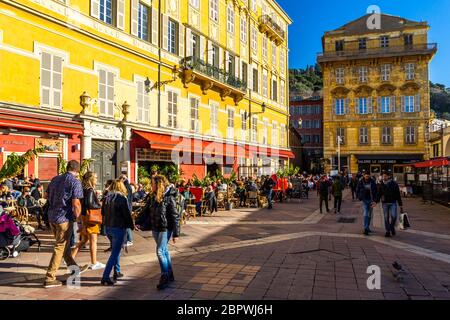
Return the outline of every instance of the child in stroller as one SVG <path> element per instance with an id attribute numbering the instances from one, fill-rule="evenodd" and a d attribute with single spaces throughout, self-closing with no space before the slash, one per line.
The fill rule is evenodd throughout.
<path id="1" fill-rule="evenodd" d="M 20 252 L 26 251 L 33 245 L 37 243 L 39 252 L 41 244 L 39 240 L 34 233 L 34 229 L 29 226 L 23 226 L 16 220 L 15 220 L 3 211 L 2 205 L 0 203 L 0 260 L 4 260 L 10 257 L 18 257 Z"/>

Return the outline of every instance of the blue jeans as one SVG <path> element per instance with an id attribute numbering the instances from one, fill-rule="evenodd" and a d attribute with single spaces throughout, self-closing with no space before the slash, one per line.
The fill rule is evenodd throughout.
<path id="1" fill-rule="evenodd" d="M 171 258 L 169 251 L 168 244 L 172 235 L 172 231 L 167 231 L 163 232 L 153 232 L 153 236 L 157 245 L 157 255 L 159 262 L 162 275 L 168 275 L 172 270 Z"/>
<path id="2" fill-rule="evenodd" d="M 129 228 L 127 229 L 126 230 L 126 235 L 127 239 L 125 239 L 129 242 L 133 242 L 133 234 L 131 229 Z"/>
<path id="3" fill-rule="evenodd" d="M 371 219 L 373 215 L 373 209 L 371 206 L 372 202 L 362 201 L 363 205 L 364 221 L 364 230 L 366 231 L 370 230 L 370 227 Z"/>
<path id="4" fill-rule="evenodd" d="M 395 225 L 397 221 L 397 203 L 382 203 L 384 215 L 385 225 L 386 232 L 391 232 L 395 229 Z"/>
<path id="5" fill-rule="evenodd" d="M 121 228 L 110 228 L 106 227 L 106 233 L 111 242 L 111 253 L 105 268 L 103 275 L 104 280 L 110 279 L 110 275 L 113 268 L 115 273 L 120 273 L 120 256 L 125 237 L 126 230 Z"/>
<path id="6" fill-rule="evenodd" d="M 271 189 L 266 191 L 266 195 L 268 202 L 269 208 L 272 208 L 273 207 L 272 200 L 273 200 L 272 198 L 273 190 Z"/>

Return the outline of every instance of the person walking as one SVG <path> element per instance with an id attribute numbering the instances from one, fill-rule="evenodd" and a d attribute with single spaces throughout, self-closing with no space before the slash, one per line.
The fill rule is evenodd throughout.
<path id="1" fill-rule="evenodd" d="M 385 171 L 382 175 L 383 179 L 378 188 L 378 199 L 380 203 L 381 200 L 384 215 L 386 235 L 384 236 L 388 238 L 396 235 L 395 225 L 397 221 L 398 215 L 398 209 L 397 204 L 403 213 L 403 206 L 400 189 L 398 183 L 394 180 L 390 171 Z"/>
<path id="2" fill-rule="evenodd" d="M 127 176 L 123 173 L 119 178 L 124 184 L 127 190 L 127 195 L 128 205 L 131 213 L 132 211 L 133 195 L 133 191 L 130 183 Z M 126 246 L 133 246 L 133 234 L 131 229 L 126 229 L 127 235 L 127 239 Z"/>
<path id="3" fill-rule="evenodd" d="M 81 203 L 80 201 L 83 197 L 83 191 L 81 183 L 77 178 L 79 174 L 80 166 L 79 162 L 73 160 L 68 162 L 67 167 L 67 173 L 58 176 L 53 178 L 47 189 L 46 196 L 49 202 L 48 215 L 49 223 L 54 237 L 56 241 L 53 253 L 47 271 L 44 284 L 44 288 L 49 288 L 62 286 L 62 283 L 55 278 L 63 257 L 68 267 L 78 266 L 71 254 L 70 249 L 69 242 L 72 235 L 74 221 L 81 215 Z M 88 269 L 88 264 L 80 268 L 80 274 Z"/>
<path id="4" fill-rule="evenodd" d="M 329 194 L 330 184 L 328 179 L 326 175 L 322 175 L 322 176 L 318 183 L 318 192 L 317 190 L 320 200 L 320 213 L 323 214 L 323 202 L 325 203 L 325 207 L 328 214 L 329 212 Z"/>
<path id="5" fill-rule="evenodd" d="M 171 282 L 175 281 L 168 244 L 172 237 L 174 245 L 180 235 L 180 216 L 177 210 L 176 198 L 178 193 L 176 188 L 168 183 L 166 178 L 162 176 L 156 176 L 153 178 L 152 191 L 152 195 L 149 199 L 146 215 L 142 220 L 152 230 L 154 239 L 156 243 L 156 252 L 160 266 L 161 272 L 161 277 L 156 289 L 161 290 L 166 289 Z M 143 224 L 137 226 L 137 230 L 143 230 Z"/>
<path id="6" fill-rule="evenodd" d="M 268 208 L 269 210 L 273 209 L 273 199 L 272 195 L 273 191 L 273 188 L 276 184 L 274 180 L 269 176 L 267 176 L 263 184 L 263 186 L 262 188 L 267 198 L 268 204 Z"/>
<path id="7" fill-rule="evenodd" d="M 332 188 L 332 192 L 334 199 L 334 212 L 335 214 L 339 214 L 341 213 L 341 209 L 343 192 L 344 187 L 340 176 L 336 176 L 333 182 Z"/>
<path id="8" fill-rule="evenodd" d="M 349 183 L 352 195 L 352 200 L 354 201 L 356 198 L 357 200 L 356 191 L 358 184 L 358 179 L 357 175 L 353 175 Z"/>
<path id="9" fill-rule="evenodd" d="M 134 230 L 134 224 L 128 204 L 127 195 L 127 190 L 122 180 L 118 178 L 118 180 L 113 181 L 109 188 L 109 192 L 104 200 L 102 208 L 103 221 L 106 233 L 111 243 L 111 253 L 104 270 L 101 282 L 102 285 L 109 286 L 113 286 L 116 281 L 124 276 L 121 272 L 120 261 L 121 250 L 124 246 L 126 239 L 126 229 Z M 112 269 L 114 269 L 113 280 L 110 277 Z"/>
<path id="10" fill-rule="evenodd" d="M 105 265 L 97 261 L 97 242 L 101 224 L 88 222 L 88 210 L 101 210 L 101 203 L 98 198 L 95 189 L 94 189 L 97 184 L 98 179 L 96 173 L 92 172 L 87 172 L 84 176 L 82 181 L 83 191 L 83 195 L 81 215 L 82 221 L 81 240 L 71 252 L 73 258 L 75 258 L 81 248 L 89 241 L 89 245 L 91 262 L 90 269 L 95 270 L 105 269 Z"/>
<path id="11" fill-rule="evenodd" d="M 357 194 L 358 200 L 362 202 L 363 211 L 364 217 L 364 235 L 368 236 L 372 232 L 370 229 L 371 219 L 373 215 L 373 210 L 376 206 L 377 198 L 377 186 L 375 180 L 371 177 L 369 172 L 363 172 L 363 178 L 359 182 L 357 186 Z"/>

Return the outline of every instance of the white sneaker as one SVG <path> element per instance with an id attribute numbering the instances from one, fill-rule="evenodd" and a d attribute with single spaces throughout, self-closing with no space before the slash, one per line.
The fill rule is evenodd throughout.
<path id="1" fill-rule="evenodd" d="M 97 264 L 91 264 L 90 267 L 91 270 L 100 270 L 105 268 L 106 266 L 106 265 L 99 262 L 95 263 Z"/>
<path id="2" fill-rule="evenodd" d="M 129 241 L 128 241 L 126 245 L 128 247 L 133 246 L 133 242 Z"/>

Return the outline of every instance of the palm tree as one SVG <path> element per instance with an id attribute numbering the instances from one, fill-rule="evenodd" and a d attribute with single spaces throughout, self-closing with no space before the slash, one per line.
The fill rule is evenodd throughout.
<path id="1" fill-rule="evenodd" d="M 26 152 L 22 155 L 17 155 L 15 152 L 9 155 L 4 165 L 0 170 L 0 181 L 12 178 L 18 175 L 22 172 L 25 167 L 33 158 L 38 157 L 38 154 L 45 152 L 45 147 L 38 147 L 40 148 L 31 149 Z"/>

